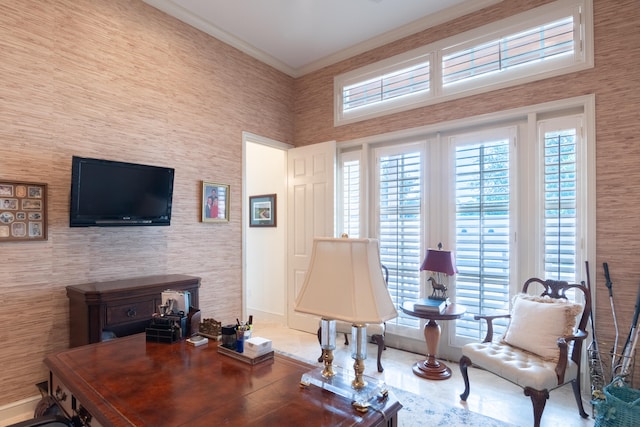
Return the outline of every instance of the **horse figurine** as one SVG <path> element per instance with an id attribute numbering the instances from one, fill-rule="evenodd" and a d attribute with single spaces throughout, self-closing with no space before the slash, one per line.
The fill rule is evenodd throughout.
<path id="1" fill-rule="evenodd" d="M 428 281 L 432 283 L 431 284 L 433 291 L 431 295 L 432 300 L 433 299 L 442 300 L 446 300 L 447 296 L 446 291 L 447 293 L 447 287 L 444 285 L 436 282 L 436 281 L 433 277 L 429 277 Z"/>

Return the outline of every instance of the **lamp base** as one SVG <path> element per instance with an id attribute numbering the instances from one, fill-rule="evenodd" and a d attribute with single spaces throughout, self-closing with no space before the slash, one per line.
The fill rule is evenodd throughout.
<path id="1" fill-rule="evenodd" d="M 334 365 L 334 369 L 335 375 L 328 378 L 322 375 L 323 369 L 314 369 L 303 374 L 300 381 L 301 386 L 306 387 L 312 384 L 323 389 L 327 390 L 351 400 L 354 407 L 360 412 L 367 412 L 372 400 L 386 398 L 388 394 L 388 390 L 385 383 L 374 378 L 363 375 L 365 385 L 358 389 L 353 387 L 352 383 L 355 377 L 349 370 Z"/>

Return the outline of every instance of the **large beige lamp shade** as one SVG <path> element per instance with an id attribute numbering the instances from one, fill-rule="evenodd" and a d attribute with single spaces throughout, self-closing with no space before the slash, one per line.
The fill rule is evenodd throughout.
<path id="1" fill-rule="evenodd" d="M 315 238 L 313 245 L 313 251 L 303 286 L 295 304 L 296 311 L 359 324 L 378 323 L 397 317 L 397 311 L 391 299 L 382 273 L 377 239 Z"/>

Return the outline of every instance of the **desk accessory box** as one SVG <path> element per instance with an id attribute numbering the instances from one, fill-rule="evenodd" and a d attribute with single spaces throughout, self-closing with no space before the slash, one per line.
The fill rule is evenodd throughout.
<path id="1" fill-rule="evenodd" d="M 186 331 L 187 323 L 187 317 L 185 316 L 168 315 L 162 316 L 154 315 L 149 325 L 145 330 L 147 341 L 163 343 L 175 343 L 183 338 L 183 331 Z"/>
<path id="2" fill-rule="evenodd" d="M 228 356 L 240 361 L 251 365 L 255 365 L 266 361 L 274 358 L 274 351 L 269 351 L 261 355 L 253 357 L 249 356 L 244 353 L 239 353 L 232 349 L 227 348 L 219 344 L 218 349 L 218 353 Z"/>

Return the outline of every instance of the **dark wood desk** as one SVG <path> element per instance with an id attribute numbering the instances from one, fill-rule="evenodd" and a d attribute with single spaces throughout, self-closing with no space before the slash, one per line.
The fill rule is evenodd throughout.
<path id="1" fill-rule="evenodd" d="M 299 388 L 300 376 L 313 366 L 279 355 L 273 359 L 253 366 L 218 353 L 216 341 L 210 341 L 206 346 L 194 347 L 182 342 L 167 344 L 147 342 L 143 333 L 131 336 L 70 349 L 47 357 L 44 362 L 50 371 L 50 394 L 59 401 L 69 416 L 79 411 L 91 414 L 90 426 L 155 426 L 280 426 L 284 425 L 325 426 L 380 426 L 395 427 L 400 404 L 391 393 L 387 398 L 376 401 L 366 414 L 358 413 L 348 400 L 314 386 Z"/>
<path id="2" fill-rule="evenodd" d="M 429 320 L 424 327 L 424 335 L 427 348 L 426 360 L 418 362 L 413 366 L 413 372 L 417 375 L 428 379 L 437 380 L 443 380 L 451 377 L 451 369 L 442 362 L 438 361 L 436 357 L 437 352 L 441 335 L 441 329 L 437 321 L 450 320 L 454 320 L 459 318 L 467 311 L 464 306 L 457 304 L 449 304 L 443 312 L 415 311 L 413 302 L 405 302 L 401 308 L 404 313 L 420 318 Z"/>

